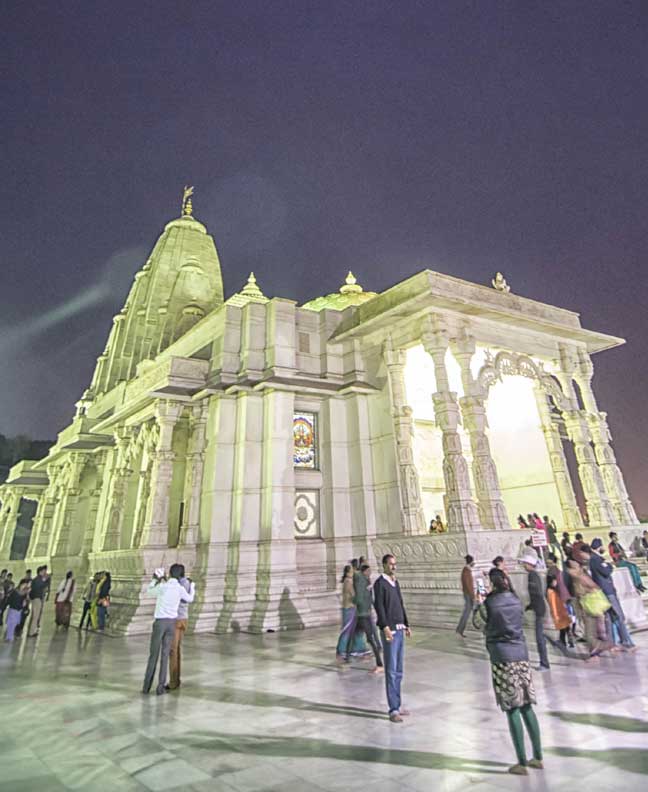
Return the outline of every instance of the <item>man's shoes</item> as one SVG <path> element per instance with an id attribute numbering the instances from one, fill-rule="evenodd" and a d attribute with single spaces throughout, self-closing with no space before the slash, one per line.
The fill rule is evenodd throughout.
<path id="1" fill-rule="evenodd" d="M 382 666 L 377 666 L 371 670 L 370 669 L 369 674 L 374 675 L 379 675 L 384 673 L 384 667 Z"/>
<path id="2" fill-rule="evenodd" d="M 545 672 L 550 671 L 550 666 L 541 664 L 536 667 L 535 668 L 534 670 L 541 672 Z"/>
<path id="3" fill-rule="evenodd" d="M 148 695 L 150 692 L 150 686 L 148 687 L 143 687 L 142 690 L 142 694 L 144 695 Z"/>
<path id="4" fill-rule="evenodd" d="M 527 767 L 519 764 L 516 764 L 508 769 L 508 773 L 516 775 L 528 775 Z"/>
<path id="5" fill-rule="evenodd" d="M 156 689 L 156 694 L 159 695 L 157 696 L 166 694 L 168 691 L 166 687 L 162 685 L 158 685 Z"/>
<path id="6" fill-rule="evenodd" d="M 532 768 L 539 769 L 544 769 L 543 761 L 538 759 L 532 759 L 528 761 L 528 766 Z"/>
<path id="7" fill-rule="evenodd" d="M 394 712 L 389 715 L 389 720 L 394 723 L 399 723 L 403 722 L 403 718 L 401 716 L 398 712 Z"/>
<path id="8" fill-rule="evenodd" d="M 399 710 L 399 714 L 402 716 L 406 716 L 404 717 L 411 715 L 411 712 L 405 708 L 400 708 Z"/>

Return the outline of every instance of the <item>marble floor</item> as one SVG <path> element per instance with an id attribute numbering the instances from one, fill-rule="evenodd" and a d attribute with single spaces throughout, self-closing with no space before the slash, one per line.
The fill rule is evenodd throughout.
<path id="1" fill-rule="evenodd" d="M 367 674 L 372 663 L 357 661 L 345 673 L 337 669 L 333 658 L 334 630 L 321 629 L 293 634 L 190 636 L 185 642 L 182 690 L 163 696 L 143 696 L 140 691 L 147 650 L 147 640 L 116 638 L 75 631 L 54 633 L 52 604 L 47 604 L 41 636 L 0 646 L 0 792 L 75 790 L 214 790 L 225 792 L 369 789 L 413 791 L 498 790 L 645 790 L 648 786 L 648 633 L 636 635 L 639 653 L 601 660 L 596 666 L 552 655 L 553 671 L 535 675 L 546 758 L 545 771 L 531 770 L 528 777 L 512 777 L 505 772 L 514 759 L 505 716 L 495 708 L 482 638 L 474 631 L 461 646 L 452 633 L 417 630 L 406 649 L 404 702 L 412 712 L 403 724 L 391 724 L 385 717 L 384 679 Z"/>

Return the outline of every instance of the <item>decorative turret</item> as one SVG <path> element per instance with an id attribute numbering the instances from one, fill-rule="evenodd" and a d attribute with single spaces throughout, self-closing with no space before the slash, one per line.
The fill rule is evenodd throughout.
<path id="1" fill-rule="evenodd" d="M 345 284 L 341 286 L 338 292 L 314 299 L 304 304 L 302 308 L 315 311 L 320 311 L 324 309 L 344 310 L 346 307 L 359 305 L 371 299 L 376 296 L 376 292 L 365 292 L 351 271 L 349 271 L 345 280 Z"/>
<path id="2" fill-rule="evenodd" d="M 143 360 L 152 359 L 190 329 L 193 325 L 223 302 L 223 288 L 220 264 L 214 242 L 204 226 L 194 218 L 192 201 L 193 187 L 185 187 L 182 200 L 181 217 L 168 223 L 145 264 L 136 275 L 124 307 L 115 317 L 105 350 L 98 359 L 90 390 L 95 395 L 109 390 L 122 381 L 128 381 L 135 376 L 137 365 Z"/>
<path id="3" fill-rule="evenodd" d="M 262 303 L 267 303 L 268 299 L 262 292 L 258 285 L 253 272 L 251 272 L 247 282 L 241 291 L 228 299 L 227 303 L 238 307 L 242 307 L 249 302 Z"/>

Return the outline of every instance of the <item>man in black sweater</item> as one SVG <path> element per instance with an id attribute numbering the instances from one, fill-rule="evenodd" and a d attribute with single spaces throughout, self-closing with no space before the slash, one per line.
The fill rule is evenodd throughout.
<path id="1" fill-rule="evenodd" d="M 533 611 L 535 618 L 535 629 L 537 648 L 539 656 L 539 665 L 535 670 L 546 671 L 550 669 L 544 632 L 543 622 L 546 610 L 542 579 L 536 570 L 538 558 L 534 552 L 529 552 L 520 560 L 528 573 L 528 581 L 529 603 L 526 609 Z"/>
<path id="2" fill-rule="evenodd" d="M 401 707 L 401 685 L 403 674 L 404 636 L 410 637 L 411 633 L 399 585 L 395 577 L 396 561 L 394 555 L 388 554 L 382 558 L 383 573 L 373 585 L 375 610 L 377 615 L 377 624 L 381 632 L 384 655 L 386 690 L 390 722 L 402 722 L 402 716 L 409 715 L 409 711 Z"/>

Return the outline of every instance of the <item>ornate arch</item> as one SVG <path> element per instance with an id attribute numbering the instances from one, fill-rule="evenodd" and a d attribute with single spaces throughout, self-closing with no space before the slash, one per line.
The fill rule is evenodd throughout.
<path id="1" fill-rule="evenodd" d="M 486 397 L 491 386 L 497 381 L 502 381 L 503 375 L 517 375 L 536 380 L 544 391 L 551 397 L 558 408 L 562 411 L 570 410 L 570 403 L 556 379 L 545 371 L 542 365 L 538 364 L 526 355 L 502 351 L 493 358 L 487 351 L 487 358 L 478 375 L 477 380 Z"/>

